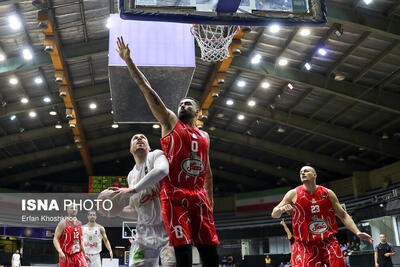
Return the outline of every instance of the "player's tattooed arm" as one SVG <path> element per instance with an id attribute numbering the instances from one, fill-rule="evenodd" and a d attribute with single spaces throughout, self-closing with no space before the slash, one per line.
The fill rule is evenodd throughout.
<path id="1" fill-rule="evenodd" d="M 163 132 L 169 133 L 175 126 L 178 120 L 177 116 L 173 112 L 167 108 L 159 96 L 156 92 L 151 86 L 149 82 L 142 72 L 138 68 L 130 56 L 130 52 L 129 45 L 124 43 L 123 37 L 119 37 L 117 41 L 118 48 L 117 51 L 122 59 L 126 62 L 130 74 L 144 95 L 147 102 L 152 112 L 155 117 L 160 123 L 162 127 Z"/>
<path id="2" fill-rule="evenodd" d="M 335 213 L 346 227 L 348 229 L 360 238 L 369 242 L 372 244 L 373 240 L 371 236 L 366 233 L 361 232 L 358 228 L 354 222 L 352 218 L 343 208 L 340 204 L 338 199 L 336 195 L 332 190 L 328 190 L 329 197 L 333 208 L 335 211 Z"/>
<path id="3" fill-rule="evenodd" d="M 288 191 L 281 202 L 273 209 L 271 216 L 274 218 L 279 218 L 281 217 L 283 213 L 288 212 L 286 213 L 291 213 L 292 211 L 292 205 L 295 201 L 297 196 L 297 192 L 295 189 L 291 189 L 293 190 Z"/>

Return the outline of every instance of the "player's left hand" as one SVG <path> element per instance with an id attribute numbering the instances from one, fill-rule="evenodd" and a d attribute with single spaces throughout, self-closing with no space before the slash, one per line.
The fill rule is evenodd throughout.
<path id="1" fill-rule="evenodd" d="M 385 253 L 384 256 L 386 257 L 390 257 L 391 255 L 391 253 Z"/>
<path id="2" fill-rule="evenodd" d="M 110 256 L 110 261 L 114 260 L 113 259 L 113 252 L 111 251 L 109 252 Z"/>
<path id="3" fill-rule="evenodd" d="M 370 242 L 372 245 L 373 243 L 373 238 L 368 234 L 363 232 L 359 232 L 356 234 L 360 239 Z"/>

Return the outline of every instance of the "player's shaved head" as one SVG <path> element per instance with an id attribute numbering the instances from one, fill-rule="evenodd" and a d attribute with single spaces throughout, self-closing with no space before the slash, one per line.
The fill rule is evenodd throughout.
<path id="1" fill-rule="evenodd" d="M 307 169 L 315 174 L 316 174 L 316 170 L 312 167 L 307 165 L 305 167 L 304 165 L 301 169 L 301 170 L 306 169 Z"/>

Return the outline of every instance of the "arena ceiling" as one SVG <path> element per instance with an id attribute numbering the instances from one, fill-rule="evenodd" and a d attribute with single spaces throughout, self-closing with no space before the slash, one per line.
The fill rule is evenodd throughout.
<path id="1" fill-rule="evenodd" d="M 298 184 L 298 170 L 305 163 L 316 166 L 321 183 L 351 176 L 354 171 L 366 171 L 381 167 L 400 159 L 400 2 L 393 0 L 375 0 L 367 6 L 364 1 L 328 0 L 328 22 L 325 26 L 311 29 L 309 34 L 298 27 L 282 27 L 278 33 L 271 33 L 268 27 L 255 27 L 242 38 L 242 54 L 233 60 L 227 72 L 220 96 L 212 103 L 204 129 L 211 135 L 211 165 L 213 170 L 216 195 L 228 195 L 234 192 L 265 189 Z M 59 87 L 54 80 L 55 71 L 49 54 L 44 51 L 44 33 L 38 26 L 37 15 L 41 0 L 34 6 L 31 1 L 10 0 L 0 2 L 0 55 L 5 57 L 0 64 L 0 97 L 2 102 L 0 117 L 0 187 L 19 190 L 40 191 L 87 191 L 88 170 L 92 169 L 94 175 L 126 175 L 135 163 L 128 150 L 131 135 L 139 131 L 148 135 L 153 148 L 159 148 L 160 129 L 155 129 L 150 125 L 123 125 L 113 128 L 107 66 L 108 44 L 108 31 L 106 23 L 109 14 L 117 11 L 117 1 L 77 0 L 46 0 L 45 5 L 49 8 L 68 73 L 85 146 L 79 149 L 65 115 L 65 103 L 59 96 Z M 196 69 L 188 94 L 200 99 L 214 71 L 214 64 L 206 63 L 196 58 Z M 21 18 L 21 29 L 11 29 L 9 19 L 12 14 Z M 21 55 L 25 48 L 31 48 L 33 58 L 27 61 Z M 262 56 L 260 64 L 251 64 L 251 58 L 257 54 Z M 280 65 L 282 57 L 288 61 L 284 67 Z M 308 62 L 312 68 L 308 71 L 303 65 Z M 252 108 L 248 104 L 252 99 L 257 103 Z M 82 160 L 83 151 L 87 154 L 87 161 Z M 235 103 L 230 106 L 225 103 L 229 99 Z M 56 116 L 49 115 L 49 111 L 56 111 Z M 96 103 L 97 108 L 91 109 L 91 103 Z M 22 98 L 26 98 L 27 103 L 21 103 Z M 237 115 L 245 115 L 240 121 Z M 60 129 L 55 128 L 56 124 L 62 125 Z"/>

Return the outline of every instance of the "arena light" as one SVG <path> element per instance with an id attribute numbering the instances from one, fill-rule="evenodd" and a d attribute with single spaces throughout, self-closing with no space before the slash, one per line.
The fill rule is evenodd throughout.
<path id="1" fill-rule="evenodd" d="M 287 83 L 289 84 L 287 85 L 290 90 L 293 90 L 294 88 L 294 87 L 291 83 Z"/>
<path id="2" fill-rule="evenodd" d="M 59 121 L 55 126 L 56 129 L 61 129 L 62 127 L 62 126 Z"/>
<path id="3" fill-rule="evenodd" d="M 35 83 L 38 84 L 38 85 L 43 83 L 43 81 L 41 77 L 36 77 L 34 80 Z"/>
<path id="4" fill-rule="evenodd" d="M 113 123 L 111 127 L 115 129 L 119 127 L 119 125 L 115 123 L 114 124 Z"/>
<path id="5" fill-rule="evenodd" d="M 280 61 L 277 63 L 281 66 L 286 66 L 288 64 L 288 60 L 286 58 L 282 58 L 278 60 Z"/>
<path id="6" fill-rule="evenodd" d="M 26 49 L 23 49 L 23 56 L 25 60 L 31 60 L 33 57 L 32 51 L 28 48 L 24 48 Z"/>
<path id="7" fill-rule="evenodd" d="M 279 126 L 277 130 L 279 133 L 285 133 L 286 131 L 286 129 L 280 126 Z"/>
<path id="8" fill-rule="evenodd" d="M 14 121 L 16 119 L 16 115 L 12 115 L 10 118 L 11 121 Z"/>
<path id="9" fill-rule="evenodd" d="M 241 80 L 237 82 L 237 84 L 239 87 L 243 87 L 246 86 L 246 82 L 242 80 Z"/>
<path id="10" fill-rule="evenodd" d="M 259 54 L 257 54 L 253 56 L 251 60 L 251 63 L 254 64 L 259 64 L 261 60 L 262 56 Z"/>
<path id="11" fill-rule="evenodd" d="M 327 50 L 324 48 L 320 48 L 319 47 L 318 52 L 321 56 L 325 56 L 327 54 Z"/>
<path id="12" fill-rule="evenodd" d="M 309 28 L 302 28 L 300 31 L 300 35 L 305 37 L 306 36 L 310 35 L 311 31 Z"/>
<path id="13" fill-rule="evenodd" d="M 215 131 L 216 129 L 216 127 L 212 126 L 210 126 L 209 129 L 209 131 Z"/>
<path id="14" fill-rule="evenodd" d="M 30 113 L 29 111 L 29 115 L 31 118 L 35 118 L 37 115 L 37 113 L 35 111 L 31 111 Z"/>
<path id="15" fill-rule="evenodd" d="M 29 102 L 28 98 L 24 97 L 22 98 L 21 98 L 20 102 L 24 104 L 28 103 Z"/>
<path id="16" fill-rule="evenodd" d="M 89 108 L 92 109 L 96 109 L 97 108 L 97 104 L 95 103 L 90 103 Z"/>
<path id="17" fill-rule="evenodd" d="M 54 116 L 58 115 L 57 114 L 57 111 L 53 109 L 49 111 L 49 115 Z"/>
<path id="18" fill-rule="evenodd" d="M 280 25 L 278 24 L 271 24 L 273 25 L 269 26 L 269 31 L 272 33 L 278 33 L 280 30 Z"/>
<path id="19" fill-rule="evenodd" d="M 4 53 L 0 53 L 0 62 L 1 62 L 5 61 L 6 57 Z"/>
<path id="20" fill-rule="evenodd" d="M 310 71 L 312 67 L 310 63 L 306 62 L 308 63 L 304 63 L 306 64 L 304 65 L 308 72 L 309 71 Z"/>
<path id="21" fill-rule="evenodd" d="M 152 128 L 153 127 L 155 129 L 159 129 L 160 127 L 160 125 L 158 124 L 153 124 Z"/>
<path id="22" fill-rule="evenodd" d="M 20 29 L 22 24 L 21 23 L 20 19 L 16 15 L 12 15 L 8 17 L 9 23 L 10 28 L 14 30 L 16 30 Z"/>
<path id="23" fill-rule="evenodd" d="M 231 106 L 235 103 L 234 102 L 232 99 L 228 99 L 226 102 L 226 105 Z"/>
<path id="24" fill-rule="evenodd" d="M 367 5 L 368 5 L 374 1 L 372 0 L 363 0 L 363 2 Z"/>
<path id="25" fill-rule="evenodd" d="M 257 104 L 256 103 L 254 100 L 250 100 L 250 102 L 249 100 L 247 104 L 249 105 L 247 106 L 253 107 Z"/>
<path id="26" fill-rule="evenodd" d="M 50 103 L 51 101 L 50 97 L 47 97 L 47 96 L 43 98 L 43 101 L 46 103 Z"/>
<path id="27" fill-rule="evenodd" d="M 261 85 L 262 88 L 264 89 L 268 89 L 270 87 L 270 83 L 268 82 L 263 82 Z"/>
<path id="28" fill-rule="evenodd" d="M 237 118 L 240 120 L 244 120 L 245 118 L 245 116 L 243 114 L 239 114 Z"/>
<path id="29" fill-rule="evenodd" d="M 9 83 L 12 85 L 14 85 L 18 84 L 18 79 L 14 77 L 13 77 L 9 79 Z"/>

